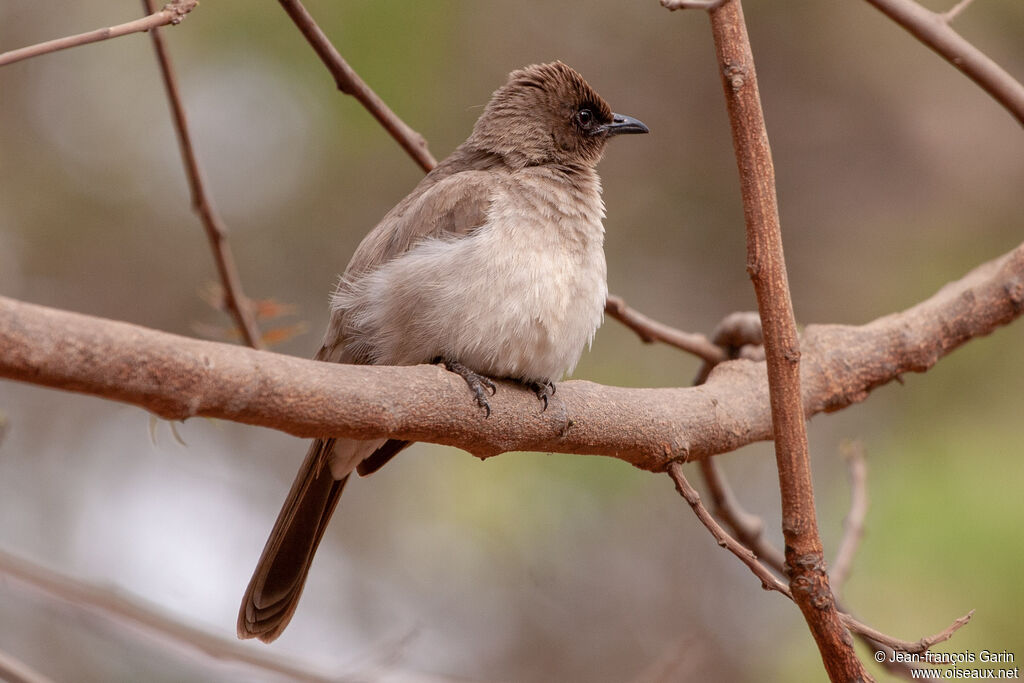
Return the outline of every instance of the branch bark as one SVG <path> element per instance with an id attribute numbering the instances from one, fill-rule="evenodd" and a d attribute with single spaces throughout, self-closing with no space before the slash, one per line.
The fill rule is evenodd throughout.
<path id="1" fill-rule="evenodd" d="M 672 460 L 697 460 L 772 437 L 765 363 L 742 360 L 726 362 L 714 369 L 705 385 L 691 388 L 632 389 L 605 386 L 579 380 L 562 382 L 547 411 L 540 412 L 534 394 L 511 383 L 502 383 L 491 403 L 493 415 L 485 420 L 459 378 L 434 366 L 402 367 L 349 366 L 312 361 L 225 344 L 197 340 L 121 323 L 0 298 L 0 377 L 83 393 L 137 405 L 168 419 L 206 416 L 273 428 L 303 437 L 332 435 L 359 438 L 391 437 L 453 445 L 481 457 L 519 450 L 605 455 L 618 458 L 644 469 L 663 472 Z M 811 325 L 804 330 L 802 373 L 804 415 L 835 411 L 865 399 L 872 390 L 908 372 L 923 372 L 967 340 L 987 334 L 1024 314 L 1024 249 L 1024 245 L 977 268 L 918 305 L 861 326 Z"/>
<path id="2" fill-rule="evenodd" d="M 147 31 L 163 25 L 178 25 L 198 4 L 198 0 L 173 0 L 158 11 L 143 18 L 117 25 L 17 49 L 0 54 L 0 66 L 45 54 L 126 35 L 131 33 Z"/>
<path id="3" fill-rule="evenodd" d="M 782 502 L 782 518 L 788 584 L 818 646 L 826 670 L 832 681 L 862 681 L 870 678 L 854 652 L 852 639 L 840 619 L 830 587 L 816 517 L 800 381 L 800 348 L 785 267 L 771 154 L 760 101 L 752 51 L 749 43 L 740 0 L 731 0 L 710 11 L 712 33 L 726 100 L 741 183 L 747 235 L 747 269 L 755 289 L 763 331 L 776 455 Z"/>

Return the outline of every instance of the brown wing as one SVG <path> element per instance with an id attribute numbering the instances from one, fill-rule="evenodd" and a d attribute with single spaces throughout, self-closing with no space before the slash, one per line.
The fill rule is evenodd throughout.
<path id="1" fill-rule="evenodd" d="M 406 252 L 423 239 L 446 236 L 455 237 L 467 235 L 484 224 L 496 188 L 504 182 L 504 167 L 452 171 L 447 159 L 444 164 L 433 171 L 410 194 L 391 210 L 360 244 L 346 269 L 344 277 L 351 277 L 374 269 Z M 316 359 L 334 362 L 363 364 L 369 360 L 346 351 L 346 340 L 344 336 L 344 311 L 335 310 Z"/>
<path id="2" fill-rule="evenodd" d="M 455 173 L 436 181 L 426 178 L 416 190 L 391 210 L 358 247 L 346 270 L 346 274 L 355 274 L 373 269 L 399 256 L 423 239 L 433 237 L 466 235 L 484 224 L 495 188 L 502 180 L 496 172 L 487 170 L 473 170 Z"/>

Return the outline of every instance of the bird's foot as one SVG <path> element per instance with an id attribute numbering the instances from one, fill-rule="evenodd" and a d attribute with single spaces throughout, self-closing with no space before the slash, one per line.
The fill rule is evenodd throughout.
<path id="1" fill-rule="evenodd" d="M 446 369 L 462 377 L 474 395 L 476 402 L 485 412 L 485 418 L 490 416 L 491 411 L 487 397 L 488 389 L 492 397 L 496 392 L 496 384 L 489 378 L 475 372 L 457 361 L 439 357 L 435 362 L 443 363 Z"/>
<path id="2" fill-rule="evenodd" d="M 549 397 L 556 393 L 556 385 L 548 379 L 543 381 L 532 381 L 524 382 L 525 386 L 534 392 L 538 399 L 543 402 L 542 412 L 547 409 L 549 401 Z"/>

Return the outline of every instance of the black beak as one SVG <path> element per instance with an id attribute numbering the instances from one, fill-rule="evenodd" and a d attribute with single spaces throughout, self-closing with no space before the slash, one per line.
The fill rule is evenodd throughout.
<path id="1" fill-rule="evenodd" d="M 648 127 L 643 123 L 637 119 L 626 115 L 617 114 L 613 113 L 613 119 L 611 123 L 603 126 L 603 132 L 609 137 L 621 134 L 645 134 L 649 132 Z"/>

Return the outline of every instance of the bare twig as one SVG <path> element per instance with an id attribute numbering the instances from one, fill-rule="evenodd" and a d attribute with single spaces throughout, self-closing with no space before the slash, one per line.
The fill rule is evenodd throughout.
<path id="1" fill-rule="evenodd" d="M 910 653 L 922 653 L 937 644 L 950 639 L 956 632 L 970 621 L 975 611 L 972 609 L 965 615 L 954 620 L 952 624 L 942 631 L 931 636 L 924 637 L 916 641 L 909 641 L 896 639 L 860 622 L 847 614 L 841 614 L 841 618 L 844 624 L 853 631 L 878 642 L 896 651 Z"/>
<path id="2" fill-rule="evenodd" d="M 758 516 L 750 513 L 745 510 L 733 493 L 726 478 L 713 459 L 702 459 L 700 463 L 700 468 L 712 500 L 714 513 L 728 525 L 741 543 L 752 551 L 770 567 L 781 574 L 785 573 L 784 565 L 785 561 L 783 554 L 773 545 L 765 539 L 763 532 L 764 526 L 763 520 Z"/>
<path id="3" fill-rule="evenodd" d="M 14 657 L 8 653 L 0 651 L 0 680 L 10 683 L 51 683 L 51 679 L 45 676 L 23 662 Z"/>
<path id="4" fill-rule="evenodd" d="M 254 348 L 263 348 L 262 339 L 249 302 L 243 291 L 227 236 L 228 231 L 215 208 L 211 198 L 207 192 L 201 169 L 193 147 L 187 118 L 181 100 L 175 74 L 160 31 L 153 29 L 151 35 L 169 102 L 184 166 L 190 189 L 193 208 L 198 214 L 206 232 L 223 289 L 225 305 L 235 322 L 246 344 Z M 152 0 L 141 0 L 146 12 L 152 12 Z"/>
<path id="5" fill-rule="evenodd" d="M 853 561 L 863 535 L 865 519 L 868 507 L 866 482 L 867 478 L 867 468 L 862 443 L 858 442 L 843 444 L 842 453 L 849 466 L 851 497 L 850 507 L 844 523 L 845 532 L 830 573 L 832 587 L 837 596 L 848 578 Z"/>
<path id="6" fill-rule="evenodd" d="M 963 2 L 945 15 L 930 11 L 911 0 L 866 0 L 952 64 L 970 78 L 1005 108 L 1020 122 L 1024 125 L 1024 86 L 980 50 L 957 33 L 949 24 L 949 20 L 962 9 Z"/>
<path id="7" fill-rule="evenodd" d="M 694 9 L 710 11 L 714 10 L 724 4 L 725 0 L 660 0 L 662 6 L 671 11 L 689 9 Z"/>
<path id="8" fill-rule="evenodd" d="M 173 0 L 157 12 L 150 11 L 149 16 L 122 24 L 32 45 L 0 54 L 0 66 L 45 54 L 138 32 L 148 31 L 160 26 L 179 24 L 197 5 L 199 0 Z"/>
<path id="9" fill-rule="evenodd" d="M 672 462 L 667 471 L 675 483 L 677 491 L 682 495 L 702 523 L 710 532 L 720 547 L 727 549 L 742 561 L 760 581 L 764 589 L 777 591 L 795 602 L 794 594 L 787 585 L 774 575 L 770 569 L 760 562 L 753 552 L 723 529 L 704 507 L 699 494 L 686 479 L 681 462 Z M 973 610 L 966 615 L 957 619 L 948 627 L 940 633 L 913 641 L 902 640 L 889 636 L 845 613 L 837 611 L 837 617 L 845 628 L 864 638 L 875 647 L 882 646 L 903 652 L 920 653 L 939 643 L 949 639 L 955 632 L 969 621 L 973 614 Z"/>
<path id="10" fill-rule="evenodd" d="M 974 1 L 972 0 L 961 0 L 949 10 L 941 15 L 943 19 L 946 23 L 950 23 L 964 10 Z"/>
<path id="11" fill-rule="evenodd" d="M 760 580 L 764 589 L 777 591 L 793 600 L 793 596 L 789 587 L 775 576 L 769 569 L 762 564 L 751 550 L 728 534 L 708 512 L 701 502 L 699 494 L 686 479 L 681 462 L 672 462 L 668 468 L 668 472 L 675 483 L 677 490 L 685 499 L 704 526 L 710 531 L 720 546 L 727 549 L 742 561 Z"/>
<path id="12" fill-rule="evenodd" d="M 747 269 L 753 283 L 762 322 L 770 395 L 774 439 L 781 494 L 787 575 L 795 599 L 820 650 L 826 671 L 833 681 L 866 680 L 870 678 L 857 658 L 851 640 L 840 622 L 828 580 L 816 518 L 800 382 L 800 349 L 787 279 L 778 214 L 773 165 L 760 102 L 753 57 L 739 0 L 730 0 L 710 13 L 713 39 L 722 79 L 739 171 L 747 232 Z"/>
<path id="13" fill-rule="evenodd" d="M 147 605 L 114 592 L 74 579 L 0 550 L 0 576 L 17 581 L 49 596 L 83 609 L 89 609 L 115 621 L 139 627 L 163 640 L 198 651 L 214 659 L 235 661 L 302 681 L 337 681 L 335 676 L 315 671 L 300 663 L 290 661 L 266 651 L 247 647 L 233 640 L 229 640 L 186 625 L 152 605 Z M 0 662 L 0 679 L 5 680 L 3 666 Z"/>
<path id="14" fill-rule="evenodd" d="M 430 153 L 425 139 L 399 118 L 344 60 L 299 0 L 279 0 L 282 6 L 300 30 L 331 73 L 339 90 L 356 98 L 378 121 L 420 166 L 425 172 L 429 172 L 437 163 Z"/>
<path id="15" fill-rule="evenodd" d="M 654 320 L 629 307 L 621 297 L 609 294 L 607 298 L 605 310 L 606 314 L 620 322 L 635 332 L 644 343 L 662 342 L 699 357 L 708 363 L 716 364 L 726 359 L 726 355 L 721 348 L 710 342 L 704 335 L 684 332 Z"/>

